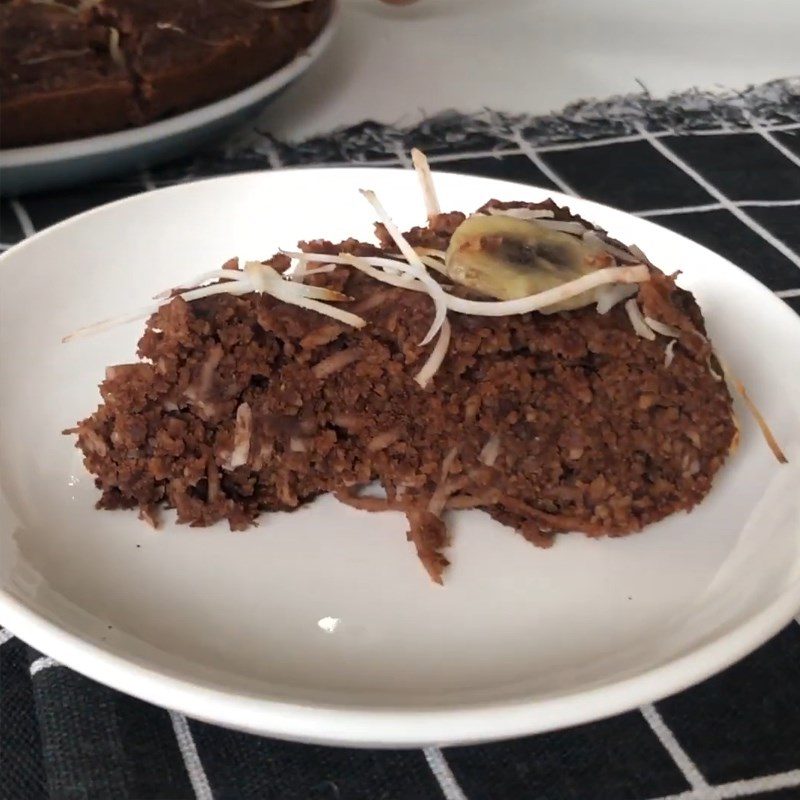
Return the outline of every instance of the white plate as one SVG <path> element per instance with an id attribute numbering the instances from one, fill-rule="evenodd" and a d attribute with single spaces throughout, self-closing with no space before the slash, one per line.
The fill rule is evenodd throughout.
<path id="1" fill-rule="evenodd" d="M 511 183 L 456 175 L 437 176 L 444 208 L 474 209 L 488 198 L 539 200 L 551 195 L 626 241 L 638 243 L 666 270 L 683 269 L 681 283 L 698 294 L 713 338 L 755 397 L 793 463 L 779 467 L 744 409 L 741 449 L 719 475 L 710 497 L 690 515 L 681 514 L 628 538 L 594 541 L 579 534 L 559 537 L 554 548 L 541 551 L 479 512 L 463 512 L 457 520 L 446 586 L 432 585 L 406 540 L 404 520 L 392 514 L 369 516 L 323 498 L 293 515 L 271 514 L 249 533 L 230 533 L 224 525 L 203 530 L 174 526 L 153 533 L 130 512 L 95 512 L 96 491 L 64 429 L 95 408 L 105 365 L 131 360 L 141 324 L 60 346 L 61 335 L 103 317 L 130 310 L 153 295 L 235 255 L 257 259 L 306 237 L 370 237 L 373 215 L 356 189 L 374 187 L 401 225 L 417 224 L 425 214 L 414 174 L 399 170 L 313 169 L 233 176 L 143 194 L 66 221 L 24 242 L 0 258 L 0 404 L 3 410 L 0 432 L 0 620 L 24 640 L 84 674 L 141 698 L 232 727 L 307 741 L 364 745 L 410 745 L 477 741 L 541 731 L 614 714 L 687 687 L 747 654 L 786 624 L 800 605 L 800 497 L 797 492 L 800 457 L 800 320 L 764 287 L 717 255 L 673 233 L 601 205 Z"/>
<path id="2" fill-rule="evenodd" d="M 286 89 L 314 63 L 330 44 L 338 22 L 339 4 L 334 0 L 331 15 L 322 30 L 306 50 L 280 69 L 239 92 L 207 105 L 147 125 L 80 139 L 41 145 L 0 150 L 0 193 L 6 197 L 100 179 L 147 167 L 188 154 L 211 141 L 224 135 L 258 113 L 263 106 Z"/>

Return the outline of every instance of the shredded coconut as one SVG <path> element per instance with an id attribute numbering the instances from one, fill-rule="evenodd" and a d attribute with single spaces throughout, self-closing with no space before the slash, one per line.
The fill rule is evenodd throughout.
<path id="1" fill-rule="evenodd" d="M 679 329 L 654 319 L 648 316 L 644 316 L 644 323 L 654 331 L 664 336 L 676 339 L 680 338 L 682 331 Z"/>
<path id="2" fill-rule="evenodd" d="M 434 319 L 428 332 L 420 344 L 424 345 L 430 342 L 442 326 L 446 316 L 447 306 L 444 300 L 444 291 L 435 279 L 430 276 L 424 264 L 388 214 L 372 190 L 361 190 L 362 194 L 377 212 L 379 218 L 412 269 L 415 277 L 423 283 L 428 291 L 435 306 Z"/>
<path id="3" fill-rule="evenodd" d="M 237 410 L 236 417 L 234 435 L 234 447 L 229 460 L 230 469 L 234 469 L 247 463 L 249 458 L 252 429 L 252 410 L 247 402 L 240 404 Z"/>
<path id="4" fill-rule="evenodd" d="M 109 30 L 109 54 L 113 62 L 118 66 L 122 68 L 126 68 L 126 63 L 124 55 L 120 46 L 120 33 L 117 28 L 111 27 Z"/>
<path id="5" fill-rule="evenodd" d="M 596 246 L 615 258 L 620 262 L 624 264 L 648 263 L 645 258 L 637 256 L 630 252 L 612 244 L 600 235 L 595 230 L 586 230 L 583 236 L 584 241 L 588 243 Z"/>
<path id="6" fill-rule="evenodd" d="M 638 291 L 638 285 L 622 284 L 612 284 L 599 290 L 596 296 L 597 300 L 596 309 L 600 315 L 604 315 L 619 303 L 635 295 Z"/>
<path id="7" fill-rule="evenodd" d="M 428 359 L 415 377 L 415 380 L 423 390 L 440 367 L 445 357 L 449 344 L 451 336 L 451 327 L 449 322 L 446 318 L 443 323 L 436 343 Z"/>
<path id="8" fill-rule="evenodd" d="M 500 209 L 492 207 L 487 210 L 489 215 L 498 216 L 506 216 L 526 220 L 535 220 L 540 221 L 544 219 L 552 219 L 554 214 L 551 210 L 543 209 L 515 208 Z"/>
<path id="9" fill-rule="evenodd" d="M 500 453 L 500 439 L 498 434 L 493 434 L 488 440 L 482 449 L 478 459 L 487 466 L 492 467 Z"/>
<path id="10" fill-rule="evenodd" d="M 430 168 L 427 158 L 419 149 L 415 148 L 411 151 L 413 165 L 420 182 L 426 209 L 427 217 L 430 220 L 440 213 L 440 207 L 436 193 Z"/>
<path id="11" fill-rule="evenodd" d="M 748 410 L 754 418 L 768 446 L 779 463 L 784 464 L 788 463 L 788 460 L 780 447 L 764 417 L 755 403 L 748 394 L 743 384 L 732 372 L 729 367 L 719 356 L 718 360 L 728 381 L 736 390 L 740 395 Z"/>
<path id="12" fill-rule="evenodd" d="M 446 293 L 447 306 L 451 311 L 481 316 L 502 316 L 527 313 L 543 309 L 607 284 L 618 283 L 639 283 L 648 281 L 650 277 L 648 269 L 642 265 L 626 267 L 609 267 L 594 271 L 572 281 L 527 297 L 503 301 L 479 301 L 460 298 Z"/>
<path id="13" fill-rule="evenodd" d="M 631 322 L 633 328 L 637 335 L 648 340 L 655 340 L 655 333 L 645 322 L 644 318 L 635 298 L 631 298 L 625 302 L 625 309 Z"/>
<path id="14" fill-rule="evenodd" d="M 248 0 L 249 4 L 265 10 L 277 10 L 289 8 L 310 2 L 312 0 Z"/>
<path id="15" fill-rule="evenodd" d="M 664 363 L 665 367 L 669 368 L 674 360 L 674 351 L 678 340 L 676 339 L 671 339 L 668 343 L 665 349 L 665 359 Z"/>
<path id="16" fill-rule="evenodd" d="M 428 504 L 428 511 L 438 517 L 444 508 L 448 498 L 452 491 L 448 485 L 448 477 L 458 453 L 458 447 L 454 445 L 445 456 L 442 462 L 442 467 L 439 481 Z"/>
<path id="17" fill-rule="evenodd" d="M 340 371 L 350 364 L 358 360 L 362 354 L 360 348 L 349 348 L 334 353 L 316 364 L 312 369 L 313 374 L 320 379 L 324 379 L 335 373 Z"/>
<path id="18" fill-rule="evenodd" d="M 582 223 L 575 221 L 563 221 L 541 218 L 535 221 L 543 227 L 553 230 L 570 234 L 580 236 L 586 231 L 586 227 Z"/>

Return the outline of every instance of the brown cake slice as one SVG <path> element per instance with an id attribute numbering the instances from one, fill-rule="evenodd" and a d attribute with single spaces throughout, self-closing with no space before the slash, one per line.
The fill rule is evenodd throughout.
<path id="1" fill-rule="evenodd" d="M 231 279 L 207 291 L 230 290 L 197 299 L 174 297 L 151 316 L 139 345 L 139 363 L 110 367 L 100 388 L 104 403 L 74 430 L 86 464 L 101 492 L 99 508 L 137 508 L 155 526 L 161 507 L 176 508 L 179 522 L 203 526 L 225 519 L 233 530 L 249 527 L 262 512 L 297 509 L 324 492 L 365 510 L 400 509 L 409 520 L 408 535 L 432 578 L 441 582 L 448 536 L 446 522 L 452 509 L 481 509 L 538 545 L 551 545 L 556 532 L 581 531 L 591 536 L 625 535 L 676 512 L 690 509 L 706 496 L 737 435 L 730 396 L 706 337 L 701 312 L 691 295 L 635 253 L 551 202 L 505 204 L 492 201 L 477 215 L 431 213 L 429 224 L 404 236 L 431 265 L 438 289 L 404 281 L 410 270 L 385 226 L 377 228 L 381 244 L 315 241 L 300 245 L 308 257 L 293 260 L 294 281 L 281 280 L 291 261 L 283 253 L 262 264 L 226 265 Z M 546 283 L 553 269 L 571 268 L 571 249 L 592 239 L 591 274 L 634 281 L 601 285 L 596 295 L 570 294 L 528 313 L 512 313 L 498 300 L 499 316 L 484 315 L 493 301 L 476 288 L 484 279 L 527 280 L 530 269 Z M 435 340 L 422 346 L 433 326 L 436 292 L 446 292 L 450 308 Z M 363 496 L 362 489 L 375 480 L 385 489 L 386 499 Z M 325 297 L 336 307 L 336 320 L 318 313 Z M 489 265 L 475 282 L 476 257 Z M 527 214 L 535 219 L 527 228 L 514 222 Z M 521 239 L 518 230 L 540 237 L 537 241 Z"/>

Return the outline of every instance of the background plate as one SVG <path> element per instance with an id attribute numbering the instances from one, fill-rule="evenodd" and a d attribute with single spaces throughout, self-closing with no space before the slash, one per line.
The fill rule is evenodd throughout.
<path id="1" fill-rule="evenodd" d="M 105 365 L 131 360 L 142 325 L 135 324 L 66 346 L 59 337 L 85 323 L 130 310 L 157 292 L 234 256 L 258 259 L 303 237 L 370 237 L 373 214 L 356 189 L 373 187 L 401 225 L 418 224 L 425 216 L 415 175 L 401 170 L 309 169 L 233 176 L 146 193 L 74 218 L 27 240 L 0 258 L 0 275 L 8 276 L 0 300 L 0 618 L 15 634 L 73 668 L 116 688 L 195 717 L 256 732 L 311 741 L 368 745 L 403 745 L 476 741 L 545 730 L 616 713 L 683 688 L 723 668 L 776 633 L 800 607 L 800 498 L 797 494 L 800 427 L 795 399 L 800 395 L 800 320 L 758 282 L 713 253 L 651 223 L 588 201 L 501 181 L 445 174 L 436 177 L 443 208 L 472 209 L 489 198 L 538 200 L 550 195 L 626 242 L 636 242 L 666 271 L 682 268 L 681 284 L 697 293 L 715 343 L 753 393 L 793 463 L 779 467 L 743 408 L 741 449 L 719 476 L 711 495 L 692 515 L 680 514 L 630 538 L 593 541 L 579 535 L 560 537 L 552 550 L 539 550 L 479 512 L 458 516 L 445 588 L 431 584 L 404 537 L 404 521 L 397 515 L 367 515 L 325 498 L 292 515 L 271 514 L 250 532 L 231 534 L 224 525 L 202 530 L 168 525 L 156 534 L 127 512 L 94 512 L 95 490 L 70 439 L 58 434 L 94 408 Z"/>
<path id="2" fill-rule="evenodd" d="M 339 14 L 339 2 L 334 2 L 330 17 L 317 37 L 306 50 L 280 69 L 241 91 L 207 105 L 146 125 L 82 139 L 41 145 L 0 150 L 0 193 L 7 197 L 104 178 L 147 167 L 175 158 L 189 155 L 196 149 L 224 135 L 258 113 L 265 104 L 285 90 L 311 66 L 330 44 L 337 26 Z"/>

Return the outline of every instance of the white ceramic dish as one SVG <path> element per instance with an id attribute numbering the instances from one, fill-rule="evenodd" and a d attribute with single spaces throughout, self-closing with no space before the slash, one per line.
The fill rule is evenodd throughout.
<path id="1" fill-rule="evenodd" d="M 746 412 L 740 408 L 742 444 L 702 506 L 628 538 L 594 541 L 578 535 L 560 537 L 552 550 L 539 550 L 477 511 L 458 516 L 446 586 L 432 585 L 410 549 L 400 517 L 359 513 L 325 497 L 298 513 L 269 515 L 251 532 L 231 534 L 224 526 L 201 530 L 175 526 L 153 533 L 131 513 L 94 511 L 95 490 L 70 439 L 59 433 L 95 407 L 105 365 L 131 360 L 142 325 L 135 324 L 62 346 L 60 336 L 89 322 L 132 309 L 153 295 L 233 256 L 263 257 L 304 237 L 370 237 L 373 215 L 356 190 L 372 186 L 402 225 L 418 224 L 424 216 L 415 176 L 405 171 L 314 169 L 233 176 L 147 193 L 76 217 L 32 237 L 0 258 L 0 399 L 3 412 L 0 434 L 0 621 L 32 645 L 87 675 L 131 694 L 226 726 L 307 741 L 361 745 L 408 745 L 478 741 L 542 731 L 614 714 L 687 687 L 742 657 L 780 629 L 800 607 L 800 418 L 800 320 L 765 288 L 725 260 L 674 233 L 600 205 L 521 185 L 457 175 L 438 175 L 437 184 L 445 208 L 473 209 L 489 198 L 538 200 L 550 194 L 625 241 L 636 242 L 665 270 L 684 269 L 680 283 L 697 293 L 713 338 L 757 400 L 792 462 L 779 467 Z"/>
<path id="2" fill-rule="evenodd" d="M 184 156 L 227 133 L 257 114 L 261 108 L 287 88 L 312 66 L 329 45 L 334 35 L 339 15 L 339 3 L 334 3 L 331 17 L 317 37 L 305 51 L 279 70 L 239 92 L 207 105 L 148 125 L 82 139 L 41 145 L 0 150 L 0 192 L 4 196 L 12 196 L 101 179 L 152 166 L 170 159 Z"/>

